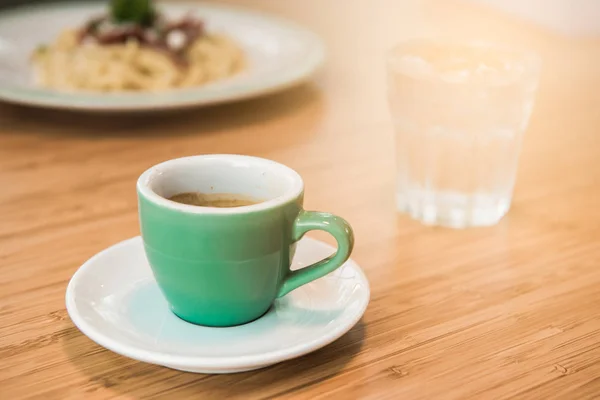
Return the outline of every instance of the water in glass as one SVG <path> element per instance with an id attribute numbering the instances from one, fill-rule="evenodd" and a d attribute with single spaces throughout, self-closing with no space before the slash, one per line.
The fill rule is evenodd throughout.
<path id="1" fill-rule="evenodd" d="M 388 93 L 392 117 L 395 128 L 397 168 L 397 207 L 427 224 L 439 224 L 458 228 L 495 224 L 509 209 L 516 175 L 520 145 L 533 105 L 539 72 L 539 61 L 536 56 L 486 45 L 446 44 L 415 40 L 401 44 L 391 51 L 388 60 Z"/>

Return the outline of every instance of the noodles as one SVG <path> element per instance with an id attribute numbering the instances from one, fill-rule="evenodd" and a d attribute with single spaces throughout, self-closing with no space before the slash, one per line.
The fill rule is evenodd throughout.
<path id="1" fill-rule="evenodd" d="M 51 45 L 38 49 L 33 56 L 33 62 L 36 68 L 36 80 L 42 86 L 58 90 L 108 92 L 131 91 L 145 91 L 154 92 L 201 85 L 231 76 L 241 71 L 244 67 L 245 61 L 243 52 L 238 45 L 226 36 L 206 33 L 196 38 L 185 50 L 185 64 L 178 63 L 167 52 L 140 44 L 137 40 L 129 39 L 124 43 L 110 44 L 87 43 L 80 41 L 80 33 L 76 30 L 66 30 Z"/>

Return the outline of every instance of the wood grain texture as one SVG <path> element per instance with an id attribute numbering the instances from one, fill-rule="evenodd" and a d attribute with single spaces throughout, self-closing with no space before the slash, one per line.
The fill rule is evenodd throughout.
<path id="1" fill-rule="evenodd" d="M 0 104 L 0 399 L 200 398 L 397 399 L 585 399 L 600 398 L 600 112 L 600 41 L 569 40 L 471 5 L 447 1 L 239 0 L 244 4 L 307 24 L 324 37 L 329 48 L 328 63 L 312 83 L 280 94 L 227 106 L 176 113 L 129 116 L 102 116 L 38 110 Z M 340 340 L 312 354 L 259 371 L 225 376 L 195 375 L 133 361 L 99 347 L 76 329 L 65 312 L 64 293 L 69 278 L 88 257 L 113 243 L 138 234 L 134 184 L 138 175 L 152 164 L 175 157 L 212 152 L 242 153 L 275 159 L 297 169 L 306 180 L 308 208 L 333 212 L 346 217 L 354 226 L 357 242 L 353 258 L 364 268 L 372 285 L 372 301 L 362 321 Z M 536 49 L 544 58 L 544 70 L 536 107 L 525 138 L 513 207 L 496 227 L 458 231 L 423 226 L 394 211 L 392 130 L 385 101 L 383 51 L 399 39 L 428 33 L 465 38 L 486 38 Z"/>

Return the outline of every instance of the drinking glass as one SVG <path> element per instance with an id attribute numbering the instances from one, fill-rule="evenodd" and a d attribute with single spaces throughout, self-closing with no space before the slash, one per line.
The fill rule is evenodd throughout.
<path id="1" fill-rule="evenodd" d="M 504 216 L 510 207 L 522 138 L 530 117 L 539 78 L 540 58 L 535 54 L 488 44 L 474 43 L 450 43 L 424 39 L 414 39 L 399 44 L 388 53 L 387 59 L 389 104 L 395 130 L 397 170 L 396 200 L 398 209 L 425 223 L 459 228 L 495 224 Z"/>

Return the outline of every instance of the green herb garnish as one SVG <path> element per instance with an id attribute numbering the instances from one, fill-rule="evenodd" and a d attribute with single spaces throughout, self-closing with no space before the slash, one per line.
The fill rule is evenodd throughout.
<path id="1" fill-rule="evenodd" d="M 113 20 L 118 23 L 130 23 L 139 24 L 143 26 L 150 26 L 154 21 L 156 14 L 154 7 L 151 0 L 111 0 L 111 8 L 110 13 Z"/>

